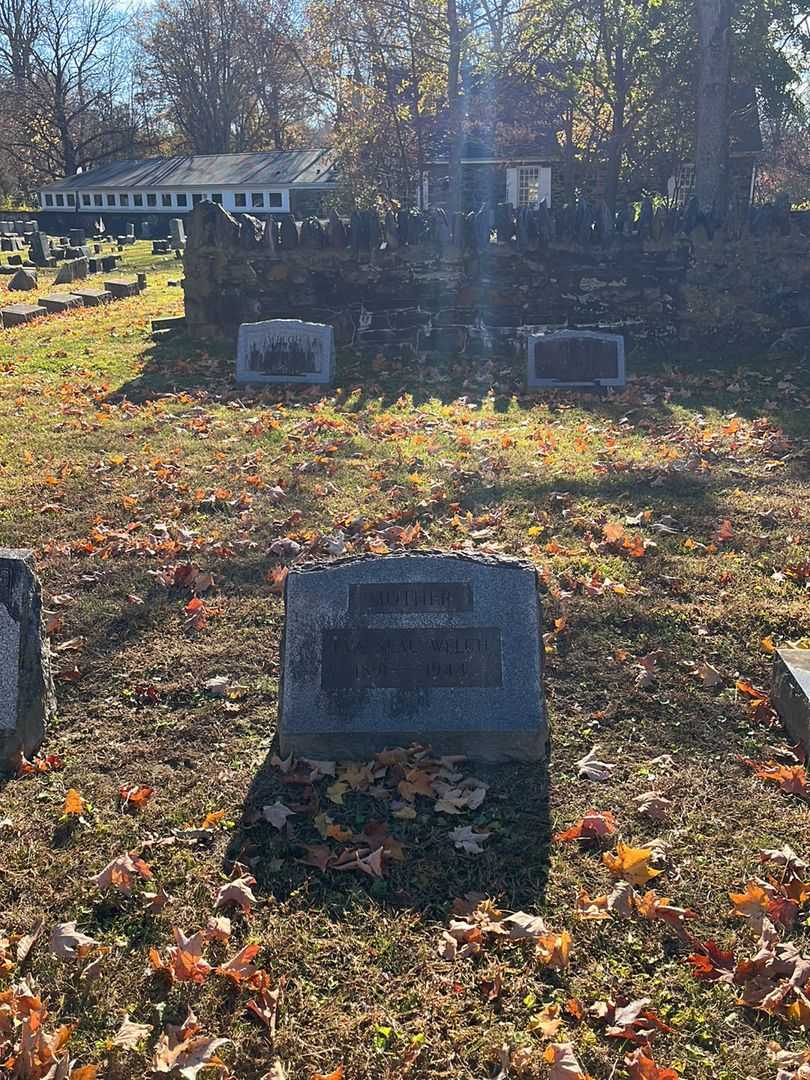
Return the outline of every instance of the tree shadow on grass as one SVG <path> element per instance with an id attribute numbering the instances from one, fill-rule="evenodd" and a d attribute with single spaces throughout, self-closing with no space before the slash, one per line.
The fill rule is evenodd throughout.
<path id="1" fill-rule="evenodd" d="M 478 809 L 451 816 L 435 811 L 433 802 L 418 795 L 415 802 L 417 817 L 411 821 L 393 818 L 387 803 L 362 792 L 346 794 L 344 806 L 336 806 L 324 793 L 334 778 L 321 779 L 308 789 L 286 783 L 283 772 L 271 763 L 272 751 L 254 776 L 225 857 L 225 870 L 230 874 L 236 862 L 247 865 L 257 880 L 257 893 L 271 892 L 280 901 L 296 904 L 296 897 L 307 909 L 317 905 L 339 914 L 360 888 L 374 899 L 398 910 L 411 910 L 428 919 L 446 919 L 448 898 L 474 893 L 494 897 L 503 907 L 513 910 L 542 907 L 547 882 L 550 840 L 548 766 L 541 763 L 485 765 L 469 760 L 458 767 L 465 777 L 472 776 L 489 785 L 485 799 Z M 297 860 L 307 857 L 306 846 L 328 847 L 337 855 L 347 844 L 321 837 L 314 824 L 314 812 L 324 813 L 354 835 L 376 828 L 393 836 L 402 846 L 403 859 L 383 857 L 384 878 L 371 877 L 360 871 L 322 870 Z M 455 849 L 450 833 L 461 824 L 491 833 L 481 854 L 469 855 Z M 280 831 L 262 817 L 262 807 L 278 802 L 293 807 L 308 807 L 289 819 Z"/>

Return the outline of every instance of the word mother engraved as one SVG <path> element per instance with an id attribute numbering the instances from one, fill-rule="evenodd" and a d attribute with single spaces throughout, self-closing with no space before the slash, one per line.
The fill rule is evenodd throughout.
<path id="1" fill-rule="evenodd" d="M 491 627 L 459 627 L 448 630 L 434 629 L 325 629 L 322 638 L 322 688 L 326 690 L 375 688 L 414 689 L 429 687 L 498 687 L 502 686 L 501 636 L 499 628 Z"/>
<path id="2" fill-rule="evenodd" d="M 349 591 L 349 608 L 351 612 L 435 613 L 468 611 L 472 609 L 472 586 L 466 583 L 413 582 L 409 583 L 380 583 L 351 585 Z"/>

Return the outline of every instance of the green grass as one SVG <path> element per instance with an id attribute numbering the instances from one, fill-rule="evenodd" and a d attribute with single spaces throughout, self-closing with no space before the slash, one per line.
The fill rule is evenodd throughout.
<path id="1" fill-rule="evenodd" d="M 807 1046 L 801 1029 L 735 1006 L 733 991 L 693 979 L 682 943 L 663 925 L 638 919 L 583 923 L 573 911 L 579 890 L 595 895 L 611 887 L 598 850 L 548 842 L 590 808 L 614 811 L 626 843 L 666 842 L 666 872 L 654 882 L 658 893 L 699 912 L 692 932 L 750 957 L 755 938 L 729 911 L 728 893 L 761 872 L 757 850 L 787 843 L 810 858 L 807 806 L 756 780 L 737 755 L 768 758 L 781 733 L 756 724 L 734 686 L 738 675 L 767 686 L 770 657 L 761 644 L 810 634 L 807 588 L 783 572 L 810 559 L 809 380 L 794 370 L 740 358 L 631 359 L 632 381 L 625 394 L 520 396 L 520 365 L 496 364 L 480 377 L 472 360 L 417 367 L 341 355 L 335 391 L 285 390 L 252 395 L 232 383 L 232 345 L 150 337 L 150 319 L 182 311 L 179 265 L 139 244 L 125 253 L 125 269 L 148 269 L 150 286 L 140 297 L 61 315 L 0 335 L 0 544 L 36 548 L 48 609 L 61 617 L 54 634 L 60 711 L 44 749 L 63 756 L 65 769 L 6 784 L 1 815 L 11 819 L 0 861 L 0 895 L 6 935 L 23 935 L 43 913 L 47 934 L 4 983 L 28 979 L 48 1001 L 50 1025 L 71 1024 L 70 1055 L 117 1080 L 146 1076 L 158 1032 L 191 1005 L 206 1033 L 234 1040 L 220 1051 L 235 1078 L 259 1080 L 278 1056 L 295 1080 L 345 1064 L 347 1079 L 412 1076 L 477 1080 L 494 1072 L 503 1045 L 530 1051 L 520 1076 L 542 1076 L 544 1040 L 529 1027 L 544 1003 L 646 997 L 674 1029 L 653 1042 L 655 1060 L 691 1078 L 729 1080 L 773 1076 L 765 1045 Z M 324 559 L 322 538 L 343 531 L 348 553 L 398 548 L 391 526 L 421 526 L 417 546 L 505 552 L 533 560 L 543 580 L 547 695 L 553 746 L 548 790 L 537 767 L 465 768 L 492 785 L 480 810 L 449 820 L 423 801 L 413 822 L 388 818 L 385 807 L 360 792 L 336 807 L 316 784 L 320 808 L 354 831 L 381 816 L 407 849 L 381 881 L 302 865 L 300 845 L 321 842 L 312 820 L 302 811 L 283 834 L 249 816 L 255 804 L 305 801 L 266 760 L 274 739 L 282 605 L 268 578 L 280 565 L 269 545 L 285 535 Z M 212 963 L 255 940 L 260 966 L 287 981 L 274 1045 L 244 1010 L 247 997 L 212 975 L 200 987 L 174 986 L 146 971 L 151 946 L 164 955 L 174 926 L 190 933 L 205 925 L 234 856 L 251 866 L 259 902 L 248 920 L 235 915 L 232 942 L 207 948 Z M 573 934 L 570 965 L 561 972 L 538 966 L 524 945 L 489 946 L 479 958 L 446 962 L 436 952 L 454 898 L 472 891 L 492 896 L 503 908 L 542 913 L 551 929 Z M 144 915 L 142 900 L 102 895 L 87 880 L 117 854 L 220 809 L 226 813 L 210 847 L 156 846 L 144 855 L 172 900 L 160 915 Z M 571 1041 L 592 1077 L 622 1076 L 625 1046 L 589 1014 L 579 1023 L 567 1014 L 557 1040 Z M 106 946 L 101 978 L 88 989 L 78 980 L 83 963 L 55 959 L 45 942 L 51 924 L 69 920 Z M 187 627 L 188 590 L 166 588 L 157 575 L 191 559 L 214 577 L 205 629 Z M 632 797 L 653 786 L 675 802 L 671 823 L 659 826 L 636 815 Z M 470 822 L 493 832 L 483 856 L 462 856 L 446 838 L 450 828 Z M 577 779 L 576 761 L 594 745 L 619 768 L 605 785 Z M 603 544 L 603 525 L 641 515 L 626 535 L 649 542 L 642 558 Z M 145 1047 L 129 1052 L 110 1047 L 125 1012 L 155 1028 Z M 122 783 L 152 785 L 156 793 L 140 816 L 121 815 L 116 795 Z M 84 825 L 60 826 L 65 792 L 73 786 L 94 806 Z M 229 701 L 211 697 L 203 684 L 220 674 L 240 688 Z M 706 690 L 693 670 L 704 659 L 720 669 L 723 685 Z M 658 654 L 654 682 L 638 687 L 636 660 Z M 808 912 L 786 936 L 807 950 Z M 722 520 L 732 521 L 733 539 L 711 546 Z M 498 975 L 503 991 L 491 1002 L 481 990 Z M 654 530 L 669 514 L 678 532 Z"/>

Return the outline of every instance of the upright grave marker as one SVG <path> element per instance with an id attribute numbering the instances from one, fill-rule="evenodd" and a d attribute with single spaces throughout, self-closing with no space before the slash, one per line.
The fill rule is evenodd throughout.
<path id="1" fill-rule="evenodd" d="M 542 648 L 539 599 L 535 569 L 529 564 L 497 557 L 428 553 L 362 557 L 292 569 L 287 576 L 279 719 L 281 750 L 315 757 L 364 758 L 388 746 L 422 742 L 440 753 L 463 754 L 487 760 L 543 760 L 547 754 L 548 733 L 541 682 Z"/>
<path id="2" fill-rule="evenodd" d="M 178 250 L 185 247 L 186 239 L 183 220 L 179 218 L 169 220 L 171 239 L 171 249 Z"/>
<path id="3" fill-rule="evenodd" d="M 622 335 L 588 331 L 564 330 L 546 334 L 530 334 L 528 341 L 528 361 L 527 382 L 528 388 L 625 386 L 625 360 L 624 339 Z"/>
<path id="4" fill-rule="evenodd" d="M 330 384 L 334 376 L 335 354 L 334 333 L 332 325 L 291 320 L 276 319 L 240 325 L 237 348 L 236 380 L 240 383 L 305 383 Z"/>
<path id="5" fill-rule="evenodd" d="M 0 548 L 0 771 L 16 771 L 21 752 L 30 757 L 39 747 L 44 737 L 47 722 L 55 710 L 55 697 L 50 671 L 48 648 L 43 639 L 40 588 L 33 569 L 33 557 L 30 551 Z"/>

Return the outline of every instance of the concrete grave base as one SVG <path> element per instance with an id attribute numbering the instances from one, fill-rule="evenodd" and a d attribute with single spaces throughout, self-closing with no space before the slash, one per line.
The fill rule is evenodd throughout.
<path id="1" fill-rule="evenodd" d="M 777 651 L 773 665 L 771 702 L 779 714 L 783 724 L 792 739 L 810 753 L 810 649 L 782 648 Z"/>
<path id="2" fill-rule="evenodd" d="M 31 304 L 19 303 L 0 309 L 0 317 L 5 328 L 9 328 L 31 322 L 35 319 L 47 314 L 47 309 L 39 304 Z"/>
<path id="3" fill-rule="evenodd" d="M 49 313 L 53 314 L 63 312 L 73 308 L 82 306 L 82 301 L 80 297 L 74 294 L 54 293 L 40 298 L 39 302 L 45 309 Z"/>

